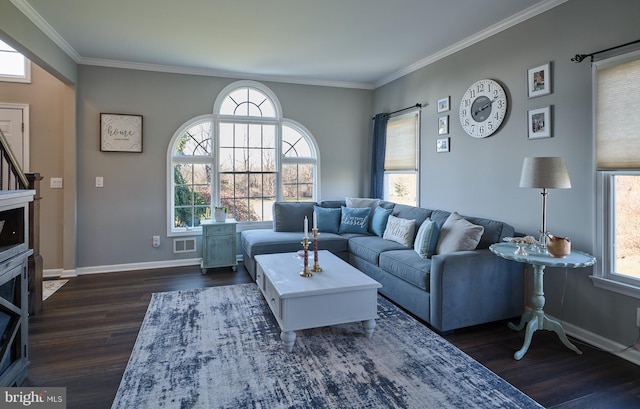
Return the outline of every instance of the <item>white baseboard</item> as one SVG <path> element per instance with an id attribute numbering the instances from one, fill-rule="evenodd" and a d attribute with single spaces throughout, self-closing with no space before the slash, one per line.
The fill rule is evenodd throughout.
<path id="1" fill-rule="evenodd" d="M 55 279 L 70 278 L 77 277 L 77 274 L 75 268 L 74 270 L 52 269 L 46 269 L 48 270 L 43 270 L 43 278 L 46 279 Z"/>
<path id="2" fill-rule="evenodd" d="M 639 351 L 632 347 L 628 349 L 628 345 L 623 345 L 574 325 L 570 323 L 562 321 L 554 317 L 548 316 L 548 317 L 557 321 L 561 322 L 567 334 L 579 340 L 602 350 L 613 354 L 628 361 L 640 366 L 640 351 Z"/>
<path id="3" fill-rule="evenodd" d="M 194 258 L 190 259 L 171 260 L 151 262 L 133 263 L 87 267 L 81 267 L 76 269 L 78 275 L 93 274 L 107 273 L 128 271 L 165 268 L 199 265 L 201 264 L 201 258 Z"/>

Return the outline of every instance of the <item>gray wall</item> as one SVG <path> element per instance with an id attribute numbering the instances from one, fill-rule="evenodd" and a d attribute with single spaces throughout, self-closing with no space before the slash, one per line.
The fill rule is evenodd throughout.
<path id="1" fill-rule="evenodd" d="M 570 190 L 551 190 L 548 199 L 548 231 L 571 238 L 575 249 L 595 254 L 593 246 L 595 201 L 592 132 L 592 89 L 591 68 L 588 61 L 577 64 L 569 60 L 577 53 L 588 53 L 638 39 L 637 17 L 640 13 L 640 2 L 631 0 L 600 1 L 583 0 L 568 2 L 431 65 L 374 90 L 374 112 L 383 112 L 425 101 L 430 104 L 422 110 L 421 191 L 421 206 L 442 209 L 503 220 L 514 225 L 518 231 L 534 235 L 541 225 L 541 197 L 538 190 L 518 188 L 522 160 L 526 156 L 562 156 L 566 158 L 572 183 Z M 623 344 L 631 344 L 637 336 L 635 317 L 638 300 L 595 288 L 590 280 L 591 268 L 578 269 L 547 269 L 545 276 L 546 311 L 582 328 Z M 481 78 L 493 78 L 506 87 L 510 104 L 508 116 L 501 129 L 494 136 L 476 140 L 464 132 L 458 120 L 459 102 L 467 87 Z M 552 105 L 553 137 L 549 139 L 527 140 L 526 110 Z M 551 61 L 553 87 L 551 95 L 528 99 L 526 91 L 526 70 Z M 436 153 L 437 123 L 436 100 L 451 95 L 450 126 L 450 153 Z M 564 306 L 559 304 L 565 289 Z"/>
<path id="2" fill-rule="evenodd" d="M 87 66 L 80 66 L 78 92 L 78 268 L 200 257 L 200 252 L 177 255 L 172 254 L 172 241 L 166 238 L 167 199 L 166 194 L 166 155 L 169 142 L 174 133 L 185 121 L 199 115 L 212 113 L 214 100 L 220 91 L 235 80 L 201 76 L 172 74 Z M 319 146 L 321 161 L 321 193 L 323 199 L 343 198 L 349 195 L 365 194 L 369 153 L 368 145 L 372 91 L 275 83 L 264 83 L 278 96 L 285 117 L 301 123 L 314 135 Z M 101 112 L 143 114 L 144 128 L 143 153 L 101 152 L 99 148 L 99 116 Z M 151 247 L 152 235 L 160 235 L 163 240 L 159 249 Z M 104 176 L 104 188 L 95 188 L 95 176 Z"/>

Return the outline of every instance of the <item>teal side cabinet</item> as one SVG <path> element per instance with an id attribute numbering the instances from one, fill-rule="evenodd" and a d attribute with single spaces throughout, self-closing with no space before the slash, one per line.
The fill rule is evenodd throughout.
<path id="1" fill-rule="evenodd" d="M 201 268 L 204 275 L 209 268 L 224 267 L 232 266 L 233 271 L 236 271 L 237 260 L 236 259 L 236 225 L 237 223 L 235 219 L 228 219 L 224 222 L 206 221 L 201 222 L 203 238 L 202 239 L 202 257 Z"/>

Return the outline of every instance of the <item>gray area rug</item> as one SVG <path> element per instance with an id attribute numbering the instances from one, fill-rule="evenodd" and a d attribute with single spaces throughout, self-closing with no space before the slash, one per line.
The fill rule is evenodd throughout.
<path id="1" fill-rule="evenodd" d="M 256 284 L 243 284 L 231 286 L 153 294 L 151 301 L 112 407 L 121 409 L 162 408 L 496 408 L 541 408 L 538 404 L 448 342 L 383 298 L 379 297 L 377 328 L 371 340 L 365 337 L 360 323 L 299 331 L 292 354 L 283 350 L 278 326 Z"/>

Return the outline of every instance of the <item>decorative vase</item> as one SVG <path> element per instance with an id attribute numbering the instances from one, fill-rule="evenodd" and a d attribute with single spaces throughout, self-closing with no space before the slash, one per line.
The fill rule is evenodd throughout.
<path id="1" fill-rule="evenodd" d="M 214 210 L 214 218 L 216 222 L 223 222 L 226 220 L 227 216 L 227 208 L 225 207 L 215 207 Z"/>
<path id="2" fill-rule="evenodd" d="M 547 237 L 547 249 L 550 254 L 554 257 L 559 258 L 565 257 L 571 253 L 571 243 L 568 237 L 563 238 L 548 234 Z"/>

